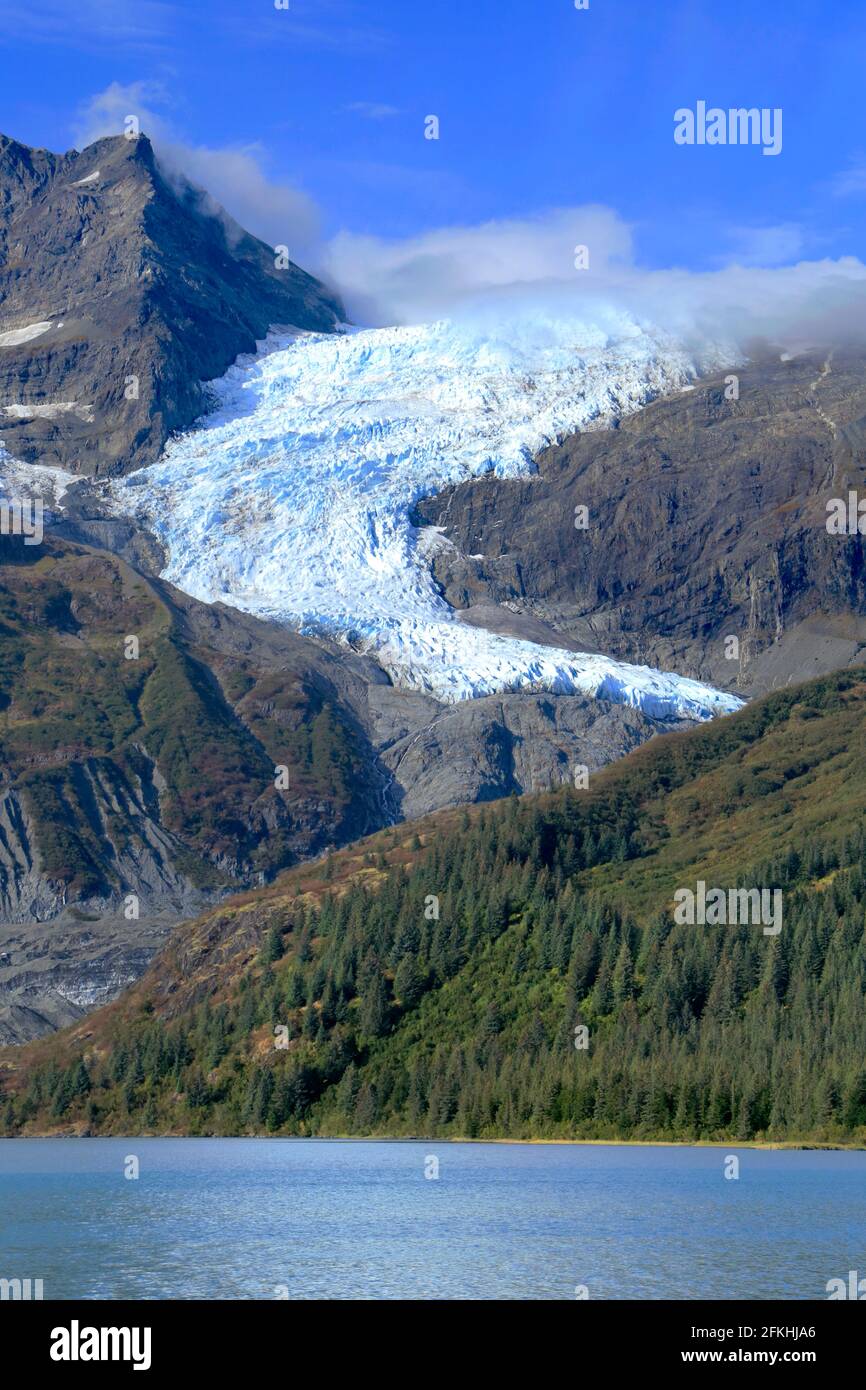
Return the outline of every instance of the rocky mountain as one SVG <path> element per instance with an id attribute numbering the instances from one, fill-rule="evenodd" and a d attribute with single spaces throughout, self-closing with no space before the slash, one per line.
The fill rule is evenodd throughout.
<path id="1" fill-rule="evenodd" d="M 205 408 L 208 397 L 203 383 L 222 374 L 239 354 L 250 352 L 274 323 L 321 331 L 332 330 L 344 313 L 336 297 L 292 263 L 278 270 L 274 251 L 238 227 L 203 192 L 166 177 L 146 136 L 104 138 L 82 150 L 56 155 L 0 136 L 0 444 L 14 457 L 89 476 L 123 473 L 155 460 L 171 432 L 189 427 Z"/>
<path id="2" fill-rule="evenodd" d="M 862 660 L 866 645 L 866 558 L 863 535 L 830 535 L 826 527 L 828 502 L 857 489 L 865 495 L 866 359 L 851 350 L 782 359 L 765 352 L 750 362 L 648 405 L 643 411 L 623 417 L 612 430 L 575 433 L 538 453 L 536 474 L 522 479 L 485 478 L 461 483 L 417 504 L 414 522 L 443 529 L 431 566 L 446 600 L 468 620 L 498 608 L 501 623 L 518 633 L 527 622 L 542 623 L 585 649 L 676 671 L 749 695 Z M 586 527 L 574 527 L 577 508 L 586 508 Z"/>
<path id="3" fill-rule="evenodd" d="M 238 227 L 202 193 L 165 176 L 146 137 L 108 139 L 62 157 L 0 140 L 0 440 L 5 497 L 35 493 L 46 498 L 45 540 L 33 549 L 14 536 L 0 537 L 0 686 L 0 1036 L 15 1042 L 64 1023 L 114 994 L 141 971 L 171 925 L 232 890 L 268 880 L 283 867 L 391 822 L 438 808 L 573 782 L 704 706 L 674 681 L 626 672 L 626 699 L 595 700 L 595 686 L 613 674 L 603 662 L 567 694 L 494 682 L 474 700 L 443 700 L 441 690 L 395 685 L 380 662 L 339 629 L 311 638 L 225 603 L 204 602 L 161 581 L 180 526 L 187 555 L 230 554 L 230 534 L 198 533 L 197 500 L 187 523 L 179 499 L 166 509 L 171 538 L 140 517 L 134 500 L 157 496 L 147 466 L 216 399 L 214 380 L 275 326 L 313 333 L 313 357 L 330 352 L 328 336 L 343 315 L 337 299 L 295 265 L 278 270 L 272 251 Z M 398 430 L 404 415 L 396 394 L 399 360 L 388 347 L 371 357 L 372 375 L 353 371 L 369 357 L 363 339 L 333 337 L 349 375 L 313 376 L 294 396 L 315 411 L 363 412 L 382 370 L 392 375 L 391 405 L 374 408 Z M 618 409 L 633 409 L 653 390 L 685 379 L 686 361 L 649 341 L 616 357 L 623 379 Z M 607 371 L 601 358 L 577 364 L 563 344 L 550 409 L 594 413 Z M 307 479 L 294 508 L 323 497 L 332 516 L 331 484 L 318 462 L 306 473 L 276 454 L 284 479 Z M 295 543 L 284 568 L 274 542 L 272 558 L 283 594 L 300 593 L 302 547 Z M 403 363 L 411 400 L 413 372 L 432 381 L 430 352 L 443 356 L 435 339 L 417 351 L 411 348 Z M 428 417 L 428 486 L 434 487 L 447 438 Z M 454 623 L 465 656 L 498 629 L 498 609 L 484 632 Z M 205 447 L 205 472 L 218 477 L 218 455 L 206 433 L 197 430 L 178 441 Z M 341 458 L 350 457 L 367 428 L 362 419 L 354 442 L 338 430 L 332 440 Z M 132 473 L 121 507 L 99 480 Z M 577 650 L 568 638 L 538 626 L 524 637 Z M 400 591 L 378 572 L 381 602 Z M 524 414 L 519 376 L 514 377 L 516 418 Z M 338 536 L 324 549 L 348 559 Z M 286 768 L 287 788 L 273 785 L 277 768 Z M 195 467 L 180 492 L 193 495 Z M 299 421 L 297 439 L 316 434 Z M 334 591 L 358 586 L 345 575 Z M 460 351 L 487 350 L 471 340 Z"/>
<path id="4" fill-rule="evenodd" d="M 356 719 L 334 691 L 326 659 L 286 632 L 268 652 L 248 641 L 240 652 L 219 641 L 219 621 L 200 622 L 118 557 L 47 539 L 38 550 L 6 538 L 0 568 L 0 764 L 3 774 L 0 835 L 0 1032 L 16 1037 L 52 1025 L 111 995 L 140 971 L 166 928 L 237 885 L 265 880 L 286 864 L 381 825 L 384 776 Z"/>
<path id="5" fill-rule="evenodd" d="M 0 471 L 4 499 L 34 492 L 47 499 L 43 543 L 0 536 L 0 1040 L 18 1042 L 77 1018 L 139 976 L 173 925 L 234 892 L 263 885 L 288 868 L 392 823 L 469 803 L 575 785 L 659 733 L 738 708 L 740 697 L 862 660 L 866 645 L 863 537 L 827 534 L 826 500 L 863 484 L 864 361 L 852 351 L 782 359 L 767 352 L 703 379 L 683 346 L 618 312 L 594 327 L 564 313 L 338 333 L 343 309 L 330 291 L 236 226 L 200 192 L 165 176 L 146 137 L 110 139 L 60 157 L 0 139 Z M 264 351 L 240 361 L 274 328 Z"/>

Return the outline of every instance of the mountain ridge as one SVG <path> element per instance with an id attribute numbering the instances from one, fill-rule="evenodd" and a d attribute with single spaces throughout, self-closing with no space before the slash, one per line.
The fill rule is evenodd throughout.
<path id="1" fill-rule="evenodd" d="M 322 864 L 302 866 L 264 892 L 243 896 L 177 932 L 142 980 L 120 1000 L 55 1038 L 2 1054 L 7 1132 L 327 1134 L 866 1143 L 863 992 L 866 987 L 866 767 L 862 725 L 866 703 L 866 670 L 858 668 L 765 697 L 726 721 L 657 738 L 594 778 L 587 793 L 562 792 L 436 815 L 337 852 Z M 719 885 L 775 884 L 785 896 L 785 922 L 778 937 L 746 923 L 729 927 L 675 925 L 673 889 L 700 879 Z M 820 1072 L 811 1062 L 816 1027 L 823 1041 Z M 581 1027 L 592 1037 L 585 1053 L 573 1041 Z"/>
<path id="2" fill-rule="evenodd" d="M 332 332 L 345 314 L 337 297 L 291 262 L 279 270 L 273 250 L 237 226 L 227 233 L 227 220 L 200 190 L 164 176 L 148 137 L 107 137 L 63 156 L 29 149 L 3 136 L 0 143 L 0 438 L 10 455 L 94 477 L 127 472 L 155 460 L 171 434 L 194 424 L 209 400 L 203 382 L 221 375 L 240 353 L 251 352 L 274 323 Z M 22 342 L 3 341 L 21 330 L 31 335 Z"/>

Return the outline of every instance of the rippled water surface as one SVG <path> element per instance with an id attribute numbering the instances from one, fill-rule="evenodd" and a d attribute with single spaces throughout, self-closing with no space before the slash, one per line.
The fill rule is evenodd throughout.
<path id="1" fill-rule="evenodd" d="M 590 1298 L 826 1298 L 827 1280 L 866 1270 L 866 1154 L 647 1147 L 510 1145 L 269 1140 L 120 1140 L 0 1140 L 0 1278 L 42 1278 L 45 1298 L 441 1298 L 574 1299 L 577 1286 L 585 1286 Z M 728 1153 L 739 1155 L 739 1179 L 724 1178 Z M 125 1177 L 130 1155 L 138 1158 L 139 1178 Z"/>

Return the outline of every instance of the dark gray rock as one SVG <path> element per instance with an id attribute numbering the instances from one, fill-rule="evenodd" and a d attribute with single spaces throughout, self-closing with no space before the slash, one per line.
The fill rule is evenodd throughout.
<path id="1" fill-rule="evenodd" d="M 272 325 L 331 332 L 344 313 L 338 299 L 296 265 L 277 270 L 273 250 L 232 223 L 201 192 L 164 177 L 145 135 L 131 141 L 122 136 L 100 140 L 83 151 L 56 155 L 0 137 L 0 441 L 13 456 L 91 476 L 123 473 L 155 461 L 171 432 L 188 428 L 207 406 L 206 382 L 222 375 L 239 354 L 253 351 Z M 17 344 L 2 336 L 43 322 L 48 330 Z"/>
<path id="2" fill-rule="evenodd" d="M 477 613 L 488 627 L 493 607 L 516 634 L 541 623 L 565 644 L 676 671 L 746 695 L 862 661 L 866 648 L 866 555 L 863 536 L 839 537 L 826 533 L 826 503 L 853 488 L 866 496 L 866 359 L 853 351 L 787 360 L 766 355 L 739 371 L 739 399 L 728 399 L 722 376 L 647 407 L 610 430 L 572 436 L 539 455 L 537 476 L 512 482 L 485 477 L 426 500 L 416 508 L 416 522 L 444 527 L 448 544 L 436 548 L 433 567 L 444 596 L 471 621 Z M 575 506 L 589 507 L 589 529 L 575 530 Z M 736 660 L 725 655 L 729 635 L 740 642 Z"/>
<path id="3" fill-rule="evenodd" d="M 44 923 L 0 924 L 0 1045 L 23 1043 L 67 1025 L 116 996 L 142 974 L 178 919 L 171 912 L 127 922 L 121 912 L 101 915 L 76 908 L 64 911 L 47 929 Z"/>
<path id="4" fill-rule="evenodd" d="M 546 790 L 565 784 L 580 785 L 575 776 L 584 768 L 590 774 L 628 752 L 654 734 L 678 727 L 673 723 L 662 724 L 633 709 L 579 696 L 558 696 L 523 693 L 472 700 L 444 708 L 418 729 L 403 736 L 381 752 L 382 762 L 393 772 L 393 788 L 402 818 L 411 819 L 445 807 Z"/>

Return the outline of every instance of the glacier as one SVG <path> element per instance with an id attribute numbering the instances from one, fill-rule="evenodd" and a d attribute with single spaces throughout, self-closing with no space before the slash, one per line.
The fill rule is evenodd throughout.
<path id="1" fill-rule="evenodd" d="M 693 381 L 698 369 L 685 347 L 618 311 L 594 312 L 591 318 L 539 310 L 381 329 L 346 329 L 339 334 L 277 333 L 213 384 L 213 409 L 194 429 L 170 441 L 158 464 L 104 485 L 113 507 L 144 522 L 166 547 L 165 579 L 201 601 L 221 602 L 308 634 L 330 636 L 372 655 L 398 686 L 427 693 L 443 703 L 520 689 L 584 694 L 629 704 L 661 719 L 704 719 L 739 708 L 738 698 L 675 674 L 499 635 L 464 623 L 439 594 L 426 561 L 431 537 L 410 524 L 411 508 L 420 498 L 488 472 L 502 478 L 530 475 L 536 451 L 571 431 L 599 427 Z"/>
<path id="2" fill-rule="evenodd" d="M 0 441 L 0 498 L 7 500 L 40 499 L 45 507 L 58 512 L 67 489 L 79 480 L 77 475 L 59 468 L 47 465 L 26 463 L 9 454 L 4 444 Z"/>

